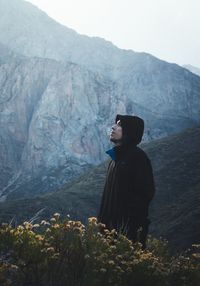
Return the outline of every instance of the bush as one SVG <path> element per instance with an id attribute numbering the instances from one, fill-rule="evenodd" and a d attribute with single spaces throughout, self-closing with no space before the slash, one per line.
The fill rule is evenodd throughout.
<path id="1" fill-rule="evenodd" d="M 118 233 L 114 228 L 110 231 L 101 223 L 97 223 L 97 219 L 93 217 L 88 218 L 88 225 L 84 226 L 80 221 L 73 221 L 68 218 L 61 220 L 59 214 L 55 213 L 49 221 L 42 220 L 39 224 L 33 224 L 26 222 L 14 228 L 10 225 L 6 223 L 1 224 L 0 229 L 0 285 L 6 286 L 11 285 L 60 286 L 64 285 L 75 286 L 103 286 L 107 285 L 124 286 L 166 286 L 191 286 L 199 285 L 200 274 L 199 253 L 200 245 L 193 245 L 195 251 L 192 252 L 174 256 L 170 254 L 167 241 L 160 239 L 159 240 L 148 236 L 147 244 L 148 248 L 142 251 L 142 245 L 138 242 L 134 243 L 121 233 Z"/>

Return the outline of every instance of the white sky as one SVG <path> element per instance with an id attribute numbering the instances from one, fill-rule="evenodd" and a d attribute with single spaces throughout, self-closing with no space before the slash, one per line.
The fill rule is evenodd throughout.
<path id="1" fill-rule="evenodd" d="M 110 41 L 120 48 L 129 49 L 151 53 L 157 57 L 170 62 L 174 62 L 181 65 L 186 64 L 191 64 L 200 68 L 200 0 L 27 0 L 46 12 L 48 15 L 66 26 L 75 30 L 79 33 L 91 36 L 98 36 Z"/>

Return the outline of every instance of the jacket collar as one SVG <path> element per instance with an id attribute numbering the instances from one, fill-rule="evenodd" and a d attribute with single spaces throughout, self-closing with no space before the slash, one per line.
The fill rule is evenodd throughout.
<path id="1" fill-rule="evenodd" d="M 110 156 L 112 160 L 116 160 L 116 154 L 114 148 L 114 147 L 110 149 L 105 152 Z"/>
<path id="2" fill-rule="evenodd" d="M 126 157 L 126 155 L 130 149 L 136 148 L 136 145 L 132 144 L 123 144 L 121 145 L 117 145 L 110 149 L 105 152 L 113 159 L 111 160 L 113 160 L 117 161 L 122 160 Z"/>

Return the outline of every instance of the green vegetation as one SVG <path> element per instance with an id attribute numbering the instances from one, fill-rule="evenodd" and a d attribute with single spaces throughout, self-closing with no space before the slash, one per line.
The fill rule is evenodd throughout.
<path id="1" fill-rule="evenodd" d="M 32 224 L 26 221 L 15 227 L 7 223 L 2 223 L 0 227 L 0 285 L 5 286 L 11 285 L 56 286 L 103 286 L 107 285 L 122 286 L 180 286 L 195 286 L 199 285 L 200 277 L 200 244 L 193 244 L 192 248 L 180 254 L 172 255 L 169 249 L 167 240 L 163 239 L 158 239 L 148 236 L 147 245 L 147 249 L 143 251 L 139 242 L 132 243 L 123 233 L 118 232 L 114 229 L 110 230 L 106 229 L 105 225 L 101 223 L 97 223 L 96 217 L 88 217 L 88 224 L 85 226 L 79 221 L 70 220 L 68 216 L 62 220 L 59 213 L 54 213 L 53 217 L 49 221 L 43 220 L 37 224 Z"/>

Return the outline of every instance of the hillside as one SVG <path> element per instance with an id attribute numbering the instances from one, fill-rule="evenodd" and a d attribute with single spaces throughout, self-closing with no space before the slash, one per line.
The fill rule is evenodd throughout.
<path id="1" fill-rule="evenodd" d="M 177 65 L 168 63 L 146 53 L 139 53 L 129 50 L 119 49 L 111 43 L 101 38 L 83 36 L 51 19 L 48 15 L 27 1 L 19 0 L 0 0 L 0 111 L 0 170 L 2 175 L 0 181 L 0 201 L 5 201 L 10 194 L 16 197 L 33 197 L 41 193 L 53 192 L 91 167 L 96 166 L 106 160 L 105 151 L 109 146 L 107 131 L 111 126 L 117 113 L 141 116 L 145 121 L 145 131 L 143 142 L 161 138 L 200 124 L 200 103 L 199 99 L 200 85 L 200 77 Z"/>
<path id="2" fill-rule="evenodd" d="M 199 221 L 200 211 L 200 179 L 199 175 L 200 171 L 200 152 L 199 148 L 200 136 L 200 126 L 194 128 L 190 128 L 183 132 L 165 138 L 154 140 L 152 142 L 140 144 L 140 147 L 144 149 L 147 153 L 152 162 L 157 192 L 150 206 L 150 212 L 149 216 L 152 222 L 150 226 L 150 233 L 157 237 L 161 236 L 168 239 L 172 248 L 179 250 L 188 247 L 193 243 L 199 242 L 200 232 L 197 226 Z M 50 217 L 53 212 L 58 212 L 65 216 L 69 213 L 73 219 L 81 219 L 83 223 L 87 223 L 87 217 L 97 215 L 105 179 L 107 165 L 109 161 L 95 167 L 86 174 L 76 178 L 74 182 L 70 184 L 66 184 L 63 188 L 54 193 L 36 197 L 32 199 L 24 199 L 8 201 L 0 204 L 0 213 L 1 221 L 8 221 L 13 218 L 16 224 L 25 219 L 30 219 L 40 210 L 38 218 Z"/>

